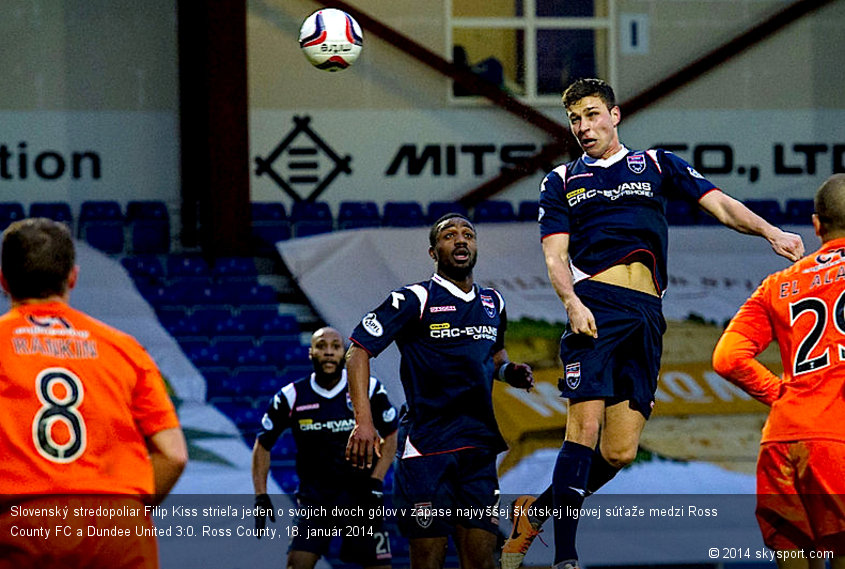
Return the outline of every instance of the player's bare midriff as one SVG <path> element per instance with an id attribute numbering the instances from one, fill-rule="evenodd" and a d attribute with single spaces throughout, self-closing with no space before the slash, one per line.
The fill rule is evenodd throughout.
<path id="1" fill-rule="evenodd" d="M 656 289 L 652 272 L 646 265 L 640 262 L 631 262 L 633 263 L 615 265 L 591 277 L 591 280 L 622 287 L 634 290 L 655 296 L 659 296 Z"/>

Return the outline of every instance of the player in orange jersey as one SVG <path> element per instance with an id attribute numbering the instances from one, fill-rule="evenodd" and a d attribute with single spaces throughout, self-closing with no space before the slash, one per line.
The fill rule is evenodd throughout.
<path id="1" fill-rule="evenodd" d="M 717 372 L 771 408 L 763 433 L 757 469 L 757 517 L 766 545 L 781 554 L 777 564 L 781 567 L 824 567 L 824 559 L 810 559 L 813 551 L 833 551 L 832 568 L 845 568 L 845 175 L 837 174 L 828 179 L 816 193 L 813 225 L 822 242 L 821 248 L 784 270 L 767 277 L 734 317 L 716 346 L 712 364 Z M 784 372 L 779 378 L 755 359 L 773 339 L 779 344 Z"/>
<path id="2" fill-rule="evenodd" d="M 158 568 L 157 543 L 149 530 L 153 529 L 148 507 L 160 503 L 176 482 L 187 462 L 187 446 L 174 408 L 155 363 L 136 340 L 69 306 L 69 296 L 78 279 L 73 240 L 66 225 L 42 218 L 18 221 L 3 232 L 0 283 L 11 299 L 11 309 L 0 318 L 0 457 L 0 568 L 57 567 Z"/>

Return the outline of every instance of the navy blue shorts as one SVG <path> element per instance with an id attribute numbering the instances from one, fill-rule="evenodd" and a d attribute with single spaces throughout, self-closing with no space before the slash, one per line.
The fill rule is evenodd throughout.
<path id="1" fill-rule="evenodd" d="M 598 338 L 573 333 L 568 325 L 561 339 L 560 353 L 564 374 L 559 383 L 562 397 L 574 400 L 603 398 L 609 405 L 630 400 L 630 406 L 648 418 L 653 408 L 662 352 L 662 337 L 667 327 L 662 312 L 662 300 L 657 297 L 622 287 L 589 281 L 583 281 L 575 286 L 576 294 L 595 316 Z"/>
<path id="2" fill-rule="evenodd" d="M 400 459 L 396 463 L 394 489 L 394 505 L 405 514 L 396 516 L 400 532 L 409 539 L 453 536 L 456 526 L 481 529 L 494 533 L 498 532 L 499 487 L 496 466 L 496 454 L 488 450 L 471 448 L 446 453 Z"/>
<path id="3" fill-rule="evenodd" d="M 389 534 L 382 520 L 373 520 L 368 513 L 362 516 L 331 516 L 333 504 L 328 503 L 322 504 L 298 500 L 298 507 L 310 506 L 316 510 L 321 506 L 326 508 L 328 516 L 294 517 L 294 535 L 291 539 L 288 550 L 302 551 L 324 556 L 329 552 L 332 540 L 337 538 L 342 539 L 339 556 L 344 563 L 359 564 L 365 567 L 371 566 L 390 565 L 392 556 L 390 548 Z M 364 512 L 369 512 L 369 507 L 360 500 L 349 500 L 341 503 L 341 507 L 355 508 L 360 505 Z"/>

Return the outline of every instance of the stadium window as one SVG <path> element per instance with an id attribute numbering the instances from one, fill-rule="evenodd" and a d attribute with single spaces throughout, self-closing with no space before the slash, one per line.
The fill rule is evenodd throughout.
<path id="1" fill-rule="evenodd" d="M 614 0 L 447 0 L 448 44 L 454 62 L 467 68 L 485 80 L 530 104 L 557 104 L 562 90 L 572 81 L 580 77 L 598 76 L 615 83 L 614 60 Z M 472 96 L 457 83 L 451 87 L 451 101 L 465 103 L 481 100 Z"/>

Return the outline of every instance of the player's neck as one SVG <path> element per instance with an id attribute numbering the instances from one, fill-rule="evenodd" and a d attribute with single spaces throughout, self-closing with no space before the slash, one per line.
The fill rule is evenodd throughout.
<path id="1" fill-rule="evenodd" d="M 57 302 L 67 304 L 69 303 L 69 295 L 65 294 L 66 295 L 54 295 L 44 298 L 33 298 L 17 299 L 11 298 L 10 307 L 32 306 Z"/>
<path id="2" fill-rule="evenodd" d="M 472 290 L 474 282 L 472 272 L 470 272 L 464 275 L 451 275 L 441 269 L 436 272 L 441 277 L 450 282 L 464 292 L 468 292 Z"/>
<path id="3" fill-rule="evenodd" d="M 323 374 L 315 371 L 315 380 L 318 385 L 323 389 L 330 390 L 336 386 L 340 380 L 342 376 L 342 371 L 338 371 L 337 373 L 333 374 Z"/>

